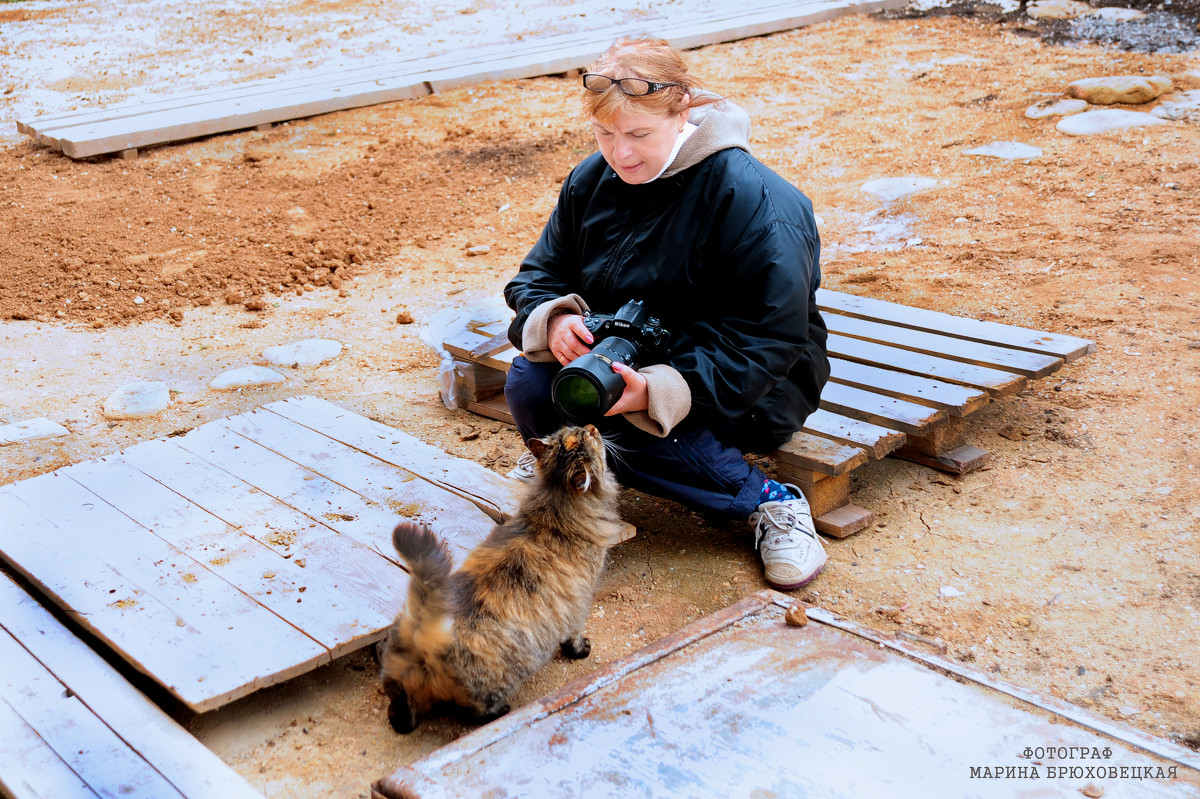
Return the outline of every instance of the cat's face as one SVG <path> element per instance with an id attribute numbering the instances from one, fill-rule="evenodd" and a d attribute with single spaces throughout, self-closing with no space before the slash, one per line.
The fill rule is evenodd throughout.
<path id="1" fill-rule="evenodd" d="M 537 469 L 544 480 L 559 483 L 574 493 L 583 494 L 601 483 L 606 468 L 604 443 L 600 432 L 591 424 L 581 427 L 564 427 L 554 434 L 542 439 L 531 439 L 528 445 L 538 462 Z"/>

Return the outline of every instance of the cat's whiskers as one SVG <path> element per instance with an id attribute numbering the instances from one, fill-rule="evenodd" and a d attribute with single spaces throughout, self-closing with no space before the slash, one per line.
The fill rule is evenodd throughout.
<path id="1" fill-rule="evenodd" d="M 604 444 L 607 458 L 613 463 L 618 464 L 623 467 L 628 467 L 628 463 L 625 457 L 625 453 L 629 452 L 629 449 L 618 444 L 612 441 L 605 440 Z"/>

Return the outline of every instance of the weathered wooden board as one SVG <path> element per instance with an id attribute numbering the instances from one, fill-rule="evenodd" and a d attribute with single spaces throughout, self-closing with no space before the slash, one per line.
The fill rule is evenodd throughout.
<path id="1" fill-rule="evenodd" d="M 854 338 L 831 333 L 827 341 L 828 351 L 830 356 L 920 376 L 926 376 L 949 382 L 982 389 L 994 397 L 1002 397 L 1017 393 L 1027 384 L 1028 379 L 1020 374 L 905 349 L 874 341 Z"/>
<path id="2" fill-rule="evenodd" d="M 986 391 L 944 382 L 929 378 L 831 357 L 831 381 L 890 397 L 942 409 L 955 416 L 962 416 L 977 410 L 987 404 L 991 400 Z"/>
<path id="3" fill-rule="evenodd" d="M 140 444 L 118 454 L 0 487 L 0 557 L 97 638 L 196 711 L 208 710 L 380 639 L 403 600 L 408 580 L 390 547 L 390 531 L 401 517 L 428 523 L 458 548 L 458 559 L 516 507 L 518 486 L 474 463 L 452 457 L 401 432 L 315 398 L 298 398 L 202 426 L 184 435 Z"/>
<path id="4" fill-rule="evenodd" d="M 464 85 L 561 73 L 587 66 L 614 38 L 624 34 L 651 32 L 685 48 L 756 36 L 807 25 L 849 13 L 869 12 L 903 5 L 905 0 L 821 0 L 799 4 L 782 0 L 763 0 L 709 11 L 678 9 L 668 16 L 642 20 L 634 26 L 624 25 L 554 37 L 537 38 L 416 59 L 376 60 L 366 66 L 217 88 L 95 110 L 52 115 L 17 124 L 19 130 L 71 157 L 81 158 L 253 127 L 345 109 L 412 98 Z"/>
<path id="5" fill-rule="evenodd" d="M 1096 350 L 1096 343 L 1083 338 L 958 316 L 820 288 L 817 293 L 818 306 L 825 311 L 892 324 L 897 326 L 941 334 L 982 343 L 1043 354 L 1061 358 L 1068 363 Z"/>
<path id="6" fill-rule="evenodd" d="M 1042 378 L 1060 368 L 1064 362 L 1062 358 L 1018 350 L 900 327 L 890 324 L 836 314 L 824 314 L 829 333 L 881 343 L 922 354 L 959 360 L 969 364 L 995 368 L 1033 378 Z"/>
<path id="7" fill-rule="evenodd" d="M 793 598 L 764 590 L 471 733 L 374 783 L 376 799 L 442 799 L 472 795 L 508 799 L 574 795 L 596 799 L 638 797 L 894 797 L 905 799 L 944 797 L 1078 796 L 1089 781 L 1108 796 L 1190 798 L 1200 792 L 1200 758 L 1193 751 L 1092 714 L 1070 704 L 999 683 L 984 673 L 812 607 L 803 626 L 785 624 L 784 615 Z M 1131 779 L 1128 773 L 1108 777 L 1108 767 L 1150 768 L 1151 779 Z M 1106 767 L 1101 776 L 1082 776 L 1086 767 Z"/>
<path id="8" fill-rule="evenodd" d="M 60 799 L 101 796 L 162 798 L 174 797 L 246 799 L 260 796 L 242 778 L 133 687 L 107 663 L 6 576 L 0 574 L 0 793 L 18 799 L 49 797 Z"/>

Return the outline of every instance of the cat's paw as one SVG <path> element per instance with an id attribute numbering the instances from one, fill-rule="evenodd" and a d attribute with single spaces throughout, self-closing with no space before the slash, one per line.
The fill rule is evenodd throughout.
<path id="1" fill-rule="evenodd" d="M 584 659 L 590 654 L 591 648 L 590 640 L 586 637 L 581 635 L 577 635 L 562 642 L 560 646 L 561 651 L 564 656 L 571 659 Z"/>

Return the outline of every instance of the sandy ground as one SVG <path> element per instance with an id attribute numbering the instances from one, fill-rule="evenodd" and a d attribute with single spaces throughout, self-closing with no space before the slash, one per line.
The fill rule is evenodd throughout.
<path id="1" fill-rule="evenodd" d="M 1023 111 L 1078 78 L 1115 74 L 1183 76 L 1200 68 L 1197 54 L 1128 52 L 1092 44 L 1048 44 L 1028 20 L 982 15 L 907 19 L 859 16 L 693 52 L 693 70 L 751 111 L 756 155 L 808 192 L 822 218 L 824 284 L 842 291 L 1093 339 L 1098 352 L 968 417 L 969 441 L 992 452 L 990 467 L 959 479 L 896 459 L 871 464 L 855 472 L 853 501 L 877 514 L 872 528 L 828 545 L 828 572 L 796 597 L 869 625 L 941 642 L 949 655 L 991 674 L 1193 748 L 1200 746 L 1200 555 L 1196 438 L 1200 309 L 1196 294 L 1200 220 L 1199 128 L 1186 122 L 1075 139 Z M 576 85 L 557 77 L 488 85 L 145 151 L 137 158 L 72 161 L 13 134 L 15 118 L 228 79 L 307 69 L 388 49 L 383 31 L 424 31 L 428 50 L 499 31 L 490 5 L 412 7 L 407 23 L 375 3 L 297 3 L 211 12 L 168 3 L 150 24 L 150 7 L 124 4 L 116 27 L 105 4 L 49 2 L 0 4 L 0 113 L 5 131 L 0 168 L 0 424 L 43 416 L 68 427 L 67 437 L 0 447 L 0 480 L 15 481 L 293 395 L 314 394 L 419 436 L 449 452 L 506 472 L 522 449 L 511 428 L 445 407 L 437 395 L 436 321 L 440 311 L 494 301 L 551 210 L 561 178 L 594 148 L 576 111 Z M 406 739 L 391 733 L 370 658 L 362 653 L 199 718 L 175 710 L 193 732 L 268 795 L 362 797 L 371 781 L 459 736 L 468 728 L 437 717 Z M 655 498 L 627 492 L 622 507 L 639 536 L 614 550 L 590 625 L 592 658 L 548 665 L 522 696 L 535 697 L 763 587 L 746 524 L 712 522 Z M 282 386 L 230 394 L 207 389 L 209 379 L 230 367 L 259 362 L 262 348 L 312 336 L 338 339 L 347 351 L 326 366 L 292 372 Z M 167 381 L 173 406 L 152 420 L 113 422 L 100 413 L 105 397 L 132 379 Z M 912 175 L 934 178 L 934 187 L 886 204 L 861 189 L 869 180 Z M 1011 162 L 965 152 L 998 140 L 1041 147 L 1038 158 Z M 583 5 L 529 6 L 565 25 L 589 24 Z M 51 75 L 20 67 L 55 47 L 64 66 Z M 534 34 L 546 21 L 522 15 L 503 29 L 509 37 Z M 428 37 L 430 19 L 449 32 L 440 43 Z"/>

